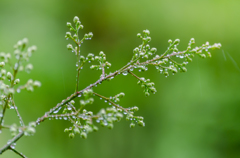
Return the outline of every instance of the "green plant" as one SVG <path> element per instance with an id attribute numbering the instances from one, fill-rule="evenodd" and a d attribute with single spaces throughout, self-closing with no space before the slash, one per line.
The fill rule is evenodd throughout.
<path id="1" fill-rule="evenodd" d="M 112 73 L 107 71 L 111 64 L 111 63 L 107 61 L 106 56 L 102 50 L 96 57 L 94 54 L 90 53 L 84 56 L 80 51 L 81 45 L 84 41 L 89 40 L 94 36 L 91 32 L 84 35 L 82 39 L 79 38 L 79 30 L 84 28 L 77 16 L 73 18 L 74 26 L 68 22 L 67 25 L 71 32 L 66 32 L 66 39 L 72 40 L 75 46 L 68 44 L 67 49 L 73 52 L 76 56 L 77 60 L 76 65 L 77 71 L 75 92 L 48 111 L 34 122 L 31 122 L 27 125 L 24 124 L 16 105 L 14 102 L 14 94 L 23 90 L 33 91 L 37 87 L 41 86 L 40 82 L 31 80 L 30 78 L 26 84 L 18 86 L 21 80 L 17 78 L 18 72 L 25 70 L 28 72 L 32 71 L 33 65 L 28 63 L 32 53 L 36 51 L 36 46 L 27 47 L 28 40 L 24 39 L 18 42 L 14 47 L 15 49 L 13 53 L 16 59 L 12 59 L 10 54 L 0 53 L 1 62 L 0 63 L 0 90 L 1 94 L 0 107 L 0 131 L 3 129 L 9 129 L 13 138 L 8 141 L 5 146 L 0 149 L 0 155 L 7 150 L 11 150 L 22 157 L 26 157 L 15 149 L 15 144 L 23 135 L 33 135 L 35 132 L 35 126 L 40 124 L 45 120 L 60 119 L 67 120 L 71 123 L 70 127 L 64 130 L 69 136 L 71 138 L 78 134 L 82 138 L 86 139 L 89 133 L 99 130 L 95 124 L 100 123 L 101 126 L 111 129 L 114 127 L 113 123 L 119 121 L 126 115 L 126 120 L 130 121 L 130 127 L 133 128 L 136 124 L 140 126 L 145 126 L 144 120 L 142 116 L 136 116 L 134 112 L 138 111 L 138 107 L 125 108 L 118 103 L 125 94 L 122 92 L 112 96 L 106 97 L 94 91 L 95 87 L 105 81 L 109 81 L 120 75 L 125 75 L 129 74 L 136 78 L 137 82 L 143 89 L 144 95 L 148 97 L 151 93 L 155 94 L 157 91 L 154 86 L 155 84 L 148 79 L 140 77 L 133 73 L 134 70 L 143 71 L 147 71 L 149 66 L 155 66 L 158 72 L 167 76 L 180 72 L 187 72 L 186 66 L 196 54 L 202 58 L 211 57 L 209 50 L 220 48 L 222 44 L 214 44 L 210 46 L 208 42 L 199 47 L 192 47 L 195 42 L 193 38 L 189 41 L 187 49 L 183 51 L 179 51 L 177 47 L 180 41 L 179 39 L 168 41 L 169 46 L 163 54 L 159 55 L 156 54 L 157 50 L 156 48 L 151 48 L 149 43 L 151 39 L 149 30 L 144 30 L 142 34 L 138 33 L 137 37 L 143 42 L 133 50 L 133 55 L 131 59 L 126 65 Z M 83 89 L 79 91 L 79 82 L 80 72 L 84 66 L 92 62 L 97 64 L 89 66 L 91 70 L 99 70 L 101 75 L 97 81 Z M 106 101 L 105 102 L 109 104 L 109 108 L 102 109 L 96 114 L 86 109 L 88 104 L 93 104 L 94 100 L 97 97 Z M 14 109 L 20 121 L 20 125 L 15 124 L 11 125 L 4 125 L 4 117 L 7 109 Z M 75 103 L 74 99 L 78 97 L 81 99 L 79 103 Z M 10 68 L 7 72 L 7 66 Z M 92 121 L 96 119 L 96 123 Z"/>

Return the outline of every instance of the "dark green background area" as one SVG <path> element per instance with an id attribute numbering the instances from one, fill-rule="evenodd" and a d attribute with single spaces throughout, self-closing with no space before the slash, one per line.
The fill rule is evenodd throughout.
<path id="1" fill-rule="evenodd" d="M 152 158 L 240 158 L 240 152 L 240 70 L 238 66 L 240 62 L 239 44 L 240 38 L 240 1 L 228 0 L 203 0 L 199 1 L 185 0 L 137 0 L 133 1 L 121 0 L 92 0 L 87 1 L 79 0 L 0 0 L 0 51 L 13 53 L 13 45 L 19 40 L 27 36 L 30 45 L 37 45 L 38 49 L 31 59 L 34 69 L 30 74 L 24 73 L 19 74 L 22 84 L 31 78 L 42 82 L 42 87 L 30 93 L 24 91 L 15 95 L 16 103 L 25 123 L 35 120 L 66 97 L 73 93 L 75 85 L 75 64 L 76 60 L 74 54 L 66 49 L 67 42 L 64 37 L 67 30 L 66 21 L 72 22 L 74 15 L 78 15 L 85 28 L 81 31 L 81 36 L 91 31 L 94 35 L 92 40 L 84 42 L 81 49 L 82 54 L 92 53 L 97 54 L 101 51 L 105 52 L 112 65 L 109 71 L 114 71 L 127 63 L 131 58 L 133 49 L 142 42 L 135 35 L 145 29 L 150 29 L 152 39 L 151 46 L 157 48 L 159 54 L 163 53 L 168 46 L 168 39 L 181 39 L 179 50 L 185 50 L 188 42 L 193 36 L 196 40 L 196 47 L 208 41 L 212 44 L 219 41 L 223 46 L 221 50 L 213 51 L 211 59 L 194 58 L 192 63 L 187 66 L 188 72 L 171 75 L 167 78 L 157 72 L 154 67 L 143 73 L 136 72 L 139 76 L 149 78 L 155 82 L 158 93 L 149 97 L 145 97 L 140 86 L 136 84 L 137 80 L 130 75 L 117 77 L 110 82 L 105 82 L 93 90 L 105 96 L 115 95 L 120 92 L 125 92 L 126 96 L 121 101 L 121 106 L 128 107 L 137 105 L 141 110 L 135 114 L 144 116 L 146 124 L 144 128 L 137 127 L 133 129 L 129 128 L 129 122 L 124 120 L 114 124 L 113 130 L 100 127 L 99 132 L 89 134 L 88 139 L 84 140 L 77 136 L 73 139 L 68 138 L 67 134 L 62 131 L 70 126 L 70 122 L 57 120 L 45 122 L 36 127 L 37 132 L 34 136 L 21 138 L 17 143 L 16 149 L 22 152 L 30 158 L 68 158 L 91 157 L 118 158 L 127 157 Z M 90 70 L 90 63 L 81 71 L 80 88 L 84 88 L 98 79 L 101 72 Z M 7 110 L 5 124 L 11 124 L 18 121 L 14 111 Z M 88 107 L 96 111 L 109 105 L 95 97 L 95 104 Z M 8 130 L 3 130 L 0 136 L 0 148 L 4 145 L 10 137 Z M 7 151 L 0 158 L 18 158 L 13 152 Z"/>

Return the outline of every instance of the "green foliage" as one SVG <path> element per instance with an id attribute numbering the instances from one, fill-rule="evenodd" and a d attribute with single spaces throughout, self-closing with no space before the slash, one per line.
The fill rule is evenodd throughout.
<path id="1" fill-rule="evenodd" d="M 14 46 L 15 50 L 14 49 L 15 62 L 9 53 L 0 53 L 1 60 L 0 65 L 0 91 L 1 95 L 0 106 L 0 130 L 3 128 L 8 128 L 13 137 L 0 151 L 1 154 L 8 149 L 16 151 L 13 147 L 15 142 L 24 135 L 33 135 L 35 132 L 35 126 L 38 125 L 45 120 L 51 120 L 56 119 L 69 121 L 70 126 L 64 129 L 64 133 L 68 133 L 69 138 L 73 138 L 79 134 L 81 138 L 86 139 L 89 133 L 98 131 L 98 123 L 102 126 L 111 129 L 114 127 L 114 123 L 119 121 L 125 117 L 127 121 L 130 121 L 130 127 L 133 128 L 136 124 L 142 127 L 145 127 L 144 117 L 135 115 L 135 113 L 140 109 L 136 106 L 127 108 L 119 104 L 120 100 L 126 95 L 122 92 L 112 96 L 107 97 L 100 94 L 96 93 L 97 86 L 106 80 L 109 81 L 121 74 L 125 76 L 129 74 L 136 78 L 138 83 L 143 89 L 144 95 L 148 96 L 157 92 L 156 88 L 154 87 L 155 83 L 143 77 L 140 77 L 132 72 L 137 71 L 142 72 L 147 71 L 149 66 L 155 66 L 157 71 L 167 77 L 171 74 L 173 75 L 179 72 L 186 72 L 187 70 L 186 66 L 191 62 L 193 57 L 196 55 L 202 58 L 211 57 L 210 51 L 221 47 L 221 43 L 211 45 L 207 42 L 199 47 L 193 47 L 195 40 L 191 38 L 186 49 L 187 50 L 179 51 L 178 48 L 180 41 L 179 39 L 168 41 L 169 45 L 166 51 L 162 54 L 157 55 L 157 49 L 149 45 L 151 39 L 149 30 L 143 30 L 143 33 L 138 33 L 137 36 L 141 41 L 140 45 L 133 49 L 132 58 L 126 65 L 112 73 L 107 70 L 111 67 L 111 63 L 106 60 L 106 54 L 102 51 L 96 56 L 92 53 L 81 53 L 81 46 L 86 40 L 90 40 L 93 36 L 92 32 L 86 33 L 81 39 L 79 36 L 79 30 L 84 28 L 78 17 L 74 17 L 73 24 L 67 21 L 67 26 L 70 32 L 66 32 L 65 38 L 72 41 L 75 45 L 69 44 L 67 45 L 67 49 L 74 53 L 76 57 L 76 83 L 75 92 L 48 111 L 34 122 L 31 122 L 27 125 L 25 125 L 20 115 L 14 102 L 14 92 L 20 92 L 23 88 L 29 91 L 33 91 L 37 87 L 41 86 L 41 82 L 29 79 L 26 84 L 20 85 L 20 79 L 17 78 L 17 73 L 24 70 L 28 73 L 33 69 L 33 65 L 29 63 L 29 59 L 36 50 L 36 46 L 28 47 L 27 49 L 27 38 L 20 41 Z M 79 88 L 79 82 L 80 72 L 86 64 L 89 64 L 93 62 L 95 63 L 89 67 L 93 70 L 100 70 L 100 76 L 98 80 L 80 91 Z M 4 125 L 4 117 L 7 109 L 13 109 L 15 110 L 20 121 L 20 125 L 15 124 L 11 125 Z M 97 113 L 87 110 L 88 106 L 94 106 L 94 98 L 101 98 L 108 106 L 107 108 L 103 108 Z M 80 102 L 75 102 L 76 98 L 80 98 Z M 9 66 L 9 72 L 7 68 L 4 67 Z"/>

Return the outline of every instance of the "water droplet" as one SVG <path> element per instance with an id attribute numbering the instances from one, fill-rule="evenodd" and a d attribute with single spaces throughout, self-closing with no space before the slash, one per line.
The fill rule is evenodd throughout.
<path id="1" fill-rule="evenodd" d="M 111 103 L 108 104 L 111 105 Z"/>
<path id="2" fill-rule="evenodd" d="M 125 70 L 122 74 L 125 76 L 128 74 L 127 70 L 126 72 Z"/>
<path id="3" fill-rule="evenodd" d="M 64 120 L 67 120 L 67 117 L 63 117 Z"/>
<path id="4" fill-rule="evenodd" d="M 100 99 L 101 100 L 102 100 L 101 96 Z"/>
<path id="5" fill-rule="evenodd" d="M 106 103 L 107 101 L 108 100 L 103 101 Z"/>
<path id="6" fill-rule="evenodd" d="M 69 38 L 66 38 L 67 41 Z"/>
<path id="7" fill-rule="evenodd" d="M 81 94 L 79 94 L 78 97 L 81 97 Z"/>
<path id="8" fill-rule="evenodd" d="M 20 93 L 21 90 L 19 89 L 17 89 L 17 93 Z"/>
<path id="9" fill-rule="evenodd" d="M 127 113 L 128 112 L 124 112 L 122 113 L 126 115 Z"/>
<path id="10" fill-rule="evenodd" d="M 52 112 L 54 113 L 58 113 L 61 108 L 60 106 L 59 108 Z"/>
<path id="11" fill-rule="evenodd" d="M 99 123 L 101 121 L 97 119 L 96 122 Z"/>

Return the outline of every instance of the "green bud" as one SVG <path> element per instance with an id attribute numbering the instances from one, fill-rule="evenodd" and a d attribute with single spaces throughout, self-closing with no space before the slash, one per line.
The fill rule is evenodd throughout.
<path id="1" fill-rule="evenodd" d="M 71 139 L 75 137 L 75 134 L 73 133 L 69 133 L 69 136 Z"/>
<path id="2" fill-rule="evenodd" d="M 186 67 L 182 67 L 181 71 L 182 69 L 182 72 L 187 72 L 187 68 Z"/>
<path id="3" fill-rule="evenodd" d="M 93 37 L 93 33 L 91 32 L 88 33 L 88 38 L 92 38 Z"/>
<path id="4" fill-rule="evenodd" d="M 73 46 L 70 44 L 68 44 L 67 47 L 68 50 L 73 50 Z"/>
<path id="5" fill-rule="evenodd" d="M 14 82 L 14 84 L 18 84 L 20 81 L 20 79 L 16 79 Z"/>
<path id="6" fill-rule="evenodd" d="M 133 124 L 132 122 L 130 125 L 130 128 L 134 128 L 135 126 L 134 122 Z"/>
<path id="7" fill-rule="evenodd" d="M 86 139 L 87 137 L 87 133 L 85 132 L 81 132 L 80 136 L 82 137 L 80 138 Z"/>
<path id="8" fill-rule="evenodd" d="M 79 37 L 75 34 L 74 33 L 73 37 L 75 40 Z"/>
<path id="9" fill-rule="evenodd" d="M 108 129 L 113 129 L 113 127 L 114 127 L 112 123 L 110 123 L 107 125 Z"/>
<path id="10" fill-rule="evenodd" d="M 34 81 L 33 84 L 34 87 L 41 87 L 41 82 L 39 81 Z"/>
<path id="11" fill-rule="evenodd" d="M 116 118 L 121 119 L 119 118 L 123 118 L 123 114 L 121 113 L 117 113 L 116 116 Z"/>
<path id="12" fill-rule="evenodd" d="M 93 130 L 94 132 L 98 131 L 98 127 L 97 126 L 93 126 Z"/>
<path id="13" fill-rule="evenodd" d="M 166 59 L 165 57 L 163 60 L 164 63 L 167 63 L 168 61 L 167 57 Z"/>
<path id="14" fill-rule="evenodd" d="M 107 62 L 105 62 L 105 65 L 109 67 L 111 67 L 111 63 Z"/>
<path id="15" fill-rule="evenodd" d="M 79 21 L 80 21 L 78 16 L 76 16 L 73 18 L 73 22 L 76 23 Z"/>
<path id="16" fill-rule="evenodd" d="M 64 130 L 65 133 L 69 132 L 69 130 L 70 129 L 66 128 Z"/>
<path id="17" fill-rule="evenodd" d="M 171 44 L 172 42 L 171 38 L 170 40 L 169 38 L 168 43 Z"/>
<path id="18" fill-rule="evenodd" d="M 4 67 L 5 66 L 5 62 L 0 62 L 0 67 Z"/>
<path id="19" fill-rule="evenodd" d="M 31 127 L 29 127 L 25 130 L 24 134 L 27 135 L 32 135 L 36 132 L 35 128 Z"/>
<path id="20" fill-rule="evenodd" d="M 150 35 L 150 31 L 147 29 L 142 31 L 144 32 L 143 33 L 147 35 Z"/>
<path id="21" fill-rule="evenodd" d="M 70 38 L 71 36 L 71 32 L 66 32 L 66 38 Z"/>
<path id="22" fill-rule="evenodd" d="M 191 38 L 190 41 L 190 43 L 194 44 L 195 43 L 195 39 L 193 38 Z"/>
<path id="23" fill-rule="evenodd" d="M 180 43 L 180 39 L 176 39 L 174 42 L 174 44 L 179 44 Z"/>
<path id="24" fill-rule="evenodd" d="M 142 38 L 141 33 L 138 33 L 137 36 L 138 38 Z"/>
<path id="25" fill-rule="evenodd" d="M 95 69 L 97 67 L 95 65 L 91 65 L 90 68 L 91 69 Z"/>
<path id="26" fill-rule="evenodd" d="M 29 127 L 36 127 L 36 123 L 34 122 L 30 122 L 29 125 Z"/>
<path id="27" fill-rule="evenodd" d="M 136 106 L 134 106 L 133 109 L 134 111 L 138 111 L 140 109 Z"/>
<path id="28" fill-rule="evenodd" d="M 166 70 L 164 73 L 165 76 L 168 76 L 169 74 Z"/>
<path id="29" fill-rule="evenodd" d="M 200 54 L 201 59 L 202 58 L 206 58 L 206 55 L 204 54 Z"/>
<path id="30" fill-rule="evenodd" d="M 83 100 L 80 100 L 80 105 L 81 105 L 85 106 L 86 104 L 87 103 Z"/>
<path id="31" fill-rule="evenodd" d="M 186 66 L 187 64 L 187 62 L 183 62 L 182 65 L 182 66 Z"/>
<path id="32" fill-rule="evenodd" d="M 150 93 L 149 92 L 145 92 L 145 95 L 146 97 L 150 95 Z"/>
<path id="33" fill-rule="evenodd" d="M 76 126 L 73 131 L 74 131 L 75 134 L 80 134 L 80 131 Z"/>
<path id="34" fill-rule="evenodd" d="M 207 57 L 211 58 L 211 53 L 209 52 L 207 52 Z"/>
<path id="35" fill-rule="evenodd" d="M 99 55 L 101 56 L 105 56 L 104 52 L 102 51 L 100 51 Z"/>
<path id="36" fill-rule="evenodd" d="M 173 49 L 174 52 L 178 52 L 178 49 L 176 48 Z"/>
<path id="37" fill-rule="evenodd" d="M 138 125 L 143 127 L 144 125 L 145 127 L 145 123 L 142 121 L 138 121 Z"/>
<path id="38" fill-rule="evenodd" d="M 26 72 L 31 73 L 29 72 L 33 69 L 33 65 L 31 64 L 27 64 L 25 68 Z"/>
<path id="39" fill-rule="evenodd" d="M 67 22 L 67 27 L 71 28 L 72 26 L 73 25 L 69 22 Z"/>
<path id="40" fill-rule="evenodd" d="M 149 50 L 153 53 L 156 53 L 157 51 L 157 49 L 155 48 L 151 48 L 151 50 Z"/>
<path id="41" fill-rule="evenodd" d="M 151 40 L 151 37 L 147 37 L 146 40 L 148 42 L 152 41 Z"/>
<path id="42" fill-rule="evenodd" d="M 125 93 L 122 92 L 117 95 L 121 98 L 125 96 Z"/>
<path id="43" fill-rule="evenodd" d="M 84 26 L 83 25 L 79 25 L 78 29 L 83 29 Z"/>
<path id="44" fill-rule="evenodd" d="M 9 72 L 7 72 L 7 78 L 10 80 L 12 80 L 13 77 L 11 73 Z"/>
<path id="45" fill-rule="evenodd" d="M 80 60 L 83 61 L 85 60 L 85 57 L 84 56 L 80 56 Z"/>
<path id="46" fill-rule="evenodd" d="M 94 100 L 93 98 L 89 98 L 89 100 L 88 98 L 89 104 L 93 104 Z"/>
<path id="47" fill-rule="evenodd" d="M 89 96 L 93 95 L 93 90 L 92 89 L 88 89 L 87 91 L 88 95 L 91 95 Z"/>

